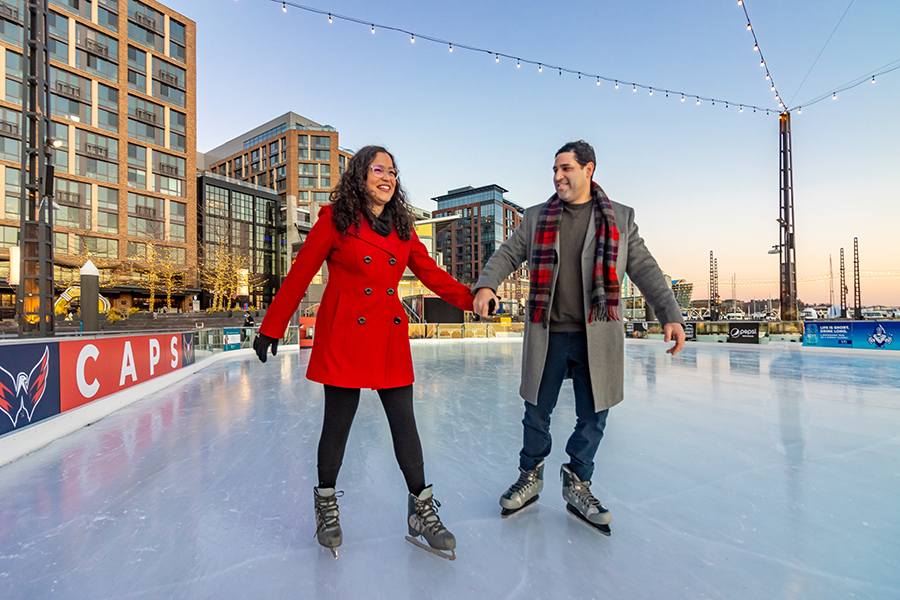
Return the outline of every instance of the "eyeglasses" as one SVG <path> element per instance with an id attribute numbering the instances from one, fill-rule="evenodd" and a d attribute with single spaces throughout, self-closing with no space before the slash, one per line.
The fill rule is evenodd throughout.
<path id="1" fill-rule="evenodd" d="M 385 169 L 384 167 L 377 165 L 370 165 L 369 169 L 371 170 L 376 177 L 382 177 L 386 174 L 392 178 L 396 180 L 400 172 L 394 168 Z"/>

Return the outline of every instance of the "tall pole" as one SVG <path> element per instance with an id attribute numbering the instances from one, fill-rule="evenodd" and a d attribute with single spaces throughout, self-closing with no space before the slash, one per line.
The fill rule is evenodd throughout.
<path id="1" fill-rule="evenodd" d="M 844 248 L 840 248 L 840 288 L 841 310 L 841 318 L 844 319 L 848 317 L 847 296 L 848 289 L 846 285 L 846 274 L 844 254 Z"/>
<path id="2" fill-rule="evenodd" d="M 863 319 L 862 312 L 861 292 L 860 281 L 860 268 L 858 244 L 858 238 L 854 236 L 854 301 L 855 307 L 854 314 L 854 318 L 858 320 Z"/>
<path id="3" fill-rule="evenodd" d="M 829 312 L 834 305 L 834 282 L 833 269 L 832 258 L 829 254 L 829 269 L 830 289 Z"/>
<path id="4" fill-rule="evenodd" d="M 781 317 L 783 321 L 792 321 L 798 319 L 797 302 L 797 289 L 795 255 L 793 194 L 791 137 L 790 126 L 790 113 L 786 111 L 781 114 L 779 119 L 781 144 L 780 159 L 780 217 L 778 221 L 780 225 L 780 279 Z"/>
<path id="5" fill-rule="evenodd" d="M 710 251 L 709 268 L 709 295 L 708 308 L 710 320 L 714 320 L 712 315 L 713 305 L 713 294 L 714 260 L 713 251 Z"/>
<path id="6" fill-rule="evenodd" d="M 19 335 L 29 337 L 54 335 L 53 304 L 54 294 L 53 283 L 52 214 L 53 186 L 53 169 L 50 158 L 50 93 L 48 80 L 49 68 L 49 56 L 47 50 L 48 15 L 47 0 L 28 0 L 24 23 L 24 62 L 23 78 L 25 82 L 22 109 L 22 147 L 19 245 L 21 249 L 20 284 L 17 291 L 17 305 L 19 320 Z"/>

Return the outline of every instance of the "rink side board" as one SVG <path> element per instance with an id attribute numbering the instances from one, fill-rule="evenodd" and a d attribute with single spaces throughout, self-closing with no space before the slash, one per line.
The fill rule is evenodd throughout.
<path id="1" fill-rule="evenodd" d="M 169 333 L 159 335 L 135 336 L 59 342 L 59 380 L 61 385 L 60 410 L 64 412 L 183 367 L 184 333 Z M 193 353 L 193 333 L 191 337 L 190 349 Z"/>
<path id="2" fill-rule="evenodd" d="M 59 342 L 44 342 L 42 343 L 7 345 L 0 346 L 0 436 L 60 413 Z"/>

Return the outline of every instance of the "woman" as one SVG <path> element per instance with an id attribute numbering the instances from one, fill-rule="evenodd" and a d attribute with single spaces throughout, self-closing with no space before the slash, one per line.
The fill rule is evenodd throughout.
<path id="1" fill-rule="evenodd" d="M 332 205 L 324 207 L 265 317 L 253 346 L 264 363 L 269 346 L 274 356 L 289 321 L 323 261 L 327 261 L 329 278 L 317 316 L 316 333 L 306 378 L 325 384 L 324 422 L 318 448 L 318 485 L 314 490 L 318 542 L 336 555 L 342 539 L 335 487 L 353 417 L 357 409 L 361 387 L 378 391 L 389 422 L 396 457 L 408 485 L 408 541 L 445 558 L 455 559 L 455 539 L 437 517 L 431 486 L 425 486 L 423 459 L 413 411 L 413 374 L 406 313 L 395 290 L 407 266 L 428 288 L 461 309 L 472 310 L 473 297 L 469 289 L 453 279 L 435 263 L 415 234 L 413 217 L 406 202 L 392 154 L 380 146 L 366 146 L 353 156 L 331 196 Z M 421 534 L 428 547 L 415 538 Z"/>

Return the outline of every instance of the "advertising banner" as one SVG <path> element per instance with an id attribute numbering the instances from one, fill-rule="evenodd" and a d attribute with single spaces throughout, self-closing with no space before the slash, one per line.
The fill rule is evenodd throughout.
<path id="1" fill-rule="evenodd" d="M 732 343 L 742 343 L 759 344 L 759 322 L 733 322 L 728 324 L 729 329 L 727 342 Z"/>
<path id="2" fill-rule="evenodd" d="M 696 341 L 696 328 L 695 323 L 691 322 L 686 322 L 684 328 L 686 339 L 686 341 Z"/>
<path id="3" fill-rule="evenodd" d="M 195 360 L 194 345 L 194 332 L 182 333 L 182 367 L 185 367 L 194 364 Z"/>
<path id="4" fill-rule="evenodd" d="M 224 342 L 224 350 L 227 351 L 240 349 L 241 345 L 241 328 L 223 328 Z"/>
<path id="5" fill-rule="evenodd" d="M 804 322 L 804 329 L 803 346 L 851 348 L 852 342 L 852 331 L 853 323 L 849 321 L 844 322 Z"/>
<path id="6" fill-rule="evenodd" d="M 0 435 L 60 413 L 59 343 L 46 343 L 0 346 Z"/>
<path id="7" fill-rule="evenodd" d="M 896 321 L 853 321 L 852 345 L 853 349 L 863 348 L 885 350 L 900 350 L 900 322 Z"/>
<path id="8" fill-rule="evenodd" d="M 60 366 L 59 379 L 61 385 L 60 410 L 64 412 L 89 402 L 176 370 L 182 366 L 184 341 L 181 333 L 100 339 L 64 341 L 59 343 Z"/>
<path id="9" fill-rule="evenodd" d="M 642 322 L 625 322 L 625 332 L 627 338 L 642 339 L 647 337 L 647 330 L 646 323 Z"/>

